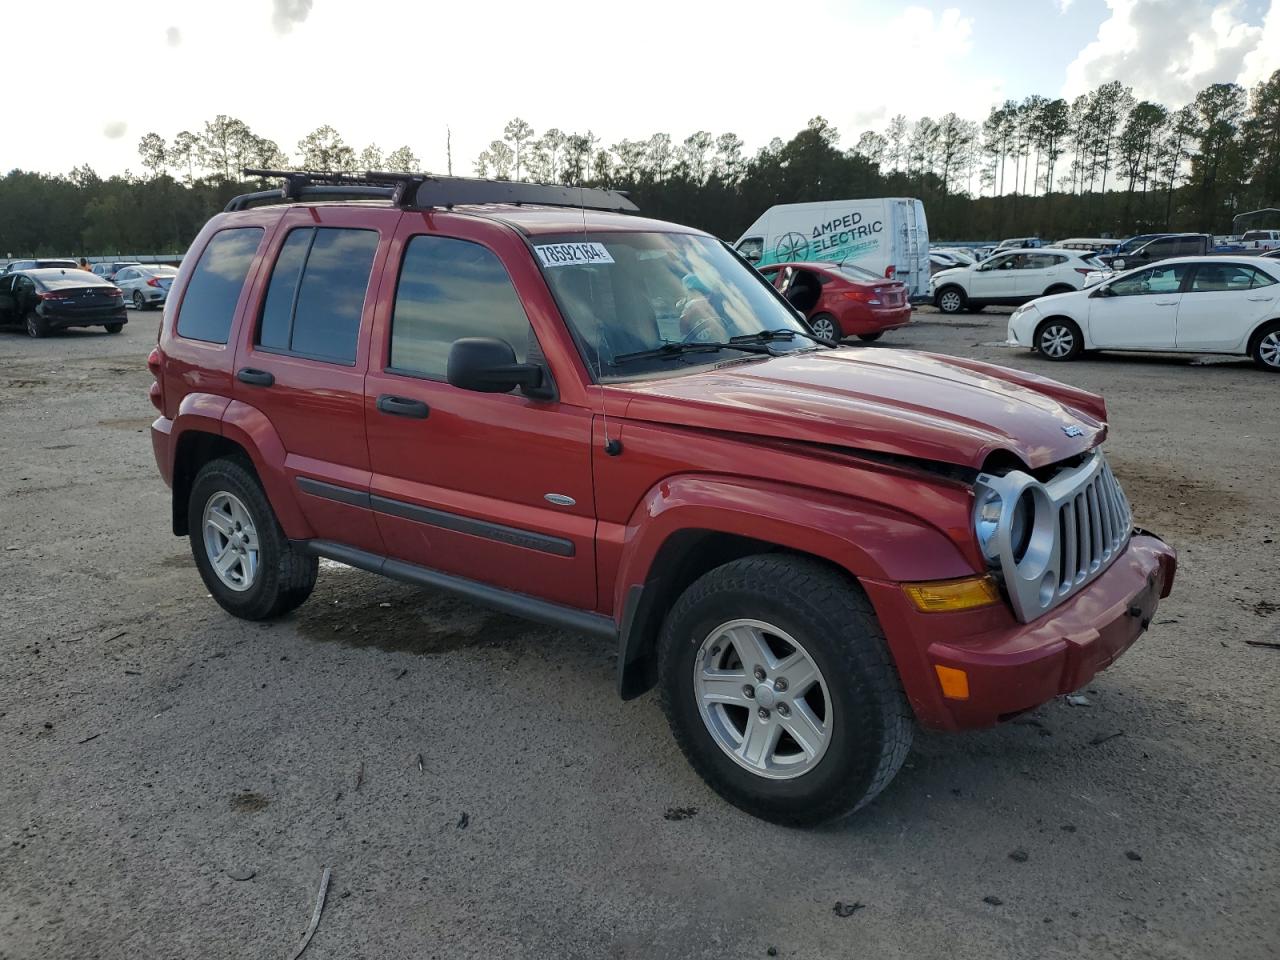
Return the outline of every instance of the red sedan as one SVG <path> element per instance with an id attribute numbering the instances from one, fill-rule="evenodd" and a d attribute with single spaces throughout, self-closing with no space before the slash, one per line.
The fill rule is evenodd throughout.
<path id="1" fill-rule="evenodd" d="M 864 341 L 877 341 L 885 331 L 904 326 L 910 322 L 912 309 L 906 285 L 900 281 L 885 278 L 854 264 L 814 263 L 782 263 L 765 266 L 761 271 L 794 307 L 803 312 L 816 334 L 836 341 L 853 335 Z"/>

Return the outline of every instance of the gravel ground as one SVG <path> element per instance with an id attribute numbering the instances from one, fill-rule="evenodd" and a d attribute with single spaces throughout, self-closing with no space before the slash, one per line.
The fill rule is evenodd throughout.
<path id="1" fill-rule="evenodd" d="M 1280 521 L 1275 506 L 1280 381 L 1240 361 L 1111 356 L 1056 366 L 1002 347 L 1005 318 L 993 312 L 951 320 L 922 309 L 917 323 L 882 342 L 1004 362 L 1105 393 L 1112 413 L 1111 459 L 1140 521 L 1180 549 L 1181 575 L 1149 636 L 1087 688 L 1088 707 L 1055 702 L 1000 729 L 961 735 L 921 735 L 896 782 L 850 822 L 806 833 L 774 827 L 728 808 L 693 775 L 673 745 L 652 695 L 626 705 L 615 698 L 612 649 L 331 564 L 298 614 L 272 625 L 247 625 L 220 612 L 199 582 L 186 543 L 168 533 L 168 497 L 151 458 L 145 362 L 159 315 L 135 313 L 123 336 L 81 331 L 40 341 L 0 332 L 0 606 L 0 958 L 290 957 L 307 927 L 326 865 L 333 883 L 307 959 L 365 957 L 753 957 L 1018 957 L 1275 958 L 1280 940 L 1277 793 L 1280 650 L 1244 641 L 1280 641 Z"/>

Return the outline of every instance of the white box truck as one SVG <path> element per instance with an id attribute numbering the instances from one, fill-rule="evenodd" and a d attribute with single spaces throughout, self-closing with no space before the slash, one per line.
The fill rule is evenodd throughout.
<path id="1" fill-rule="evenodd" d="M 781 262 L 850 262 L 884 276 L 893 277 L 907 284 L 912 298 L 927 299 L 930 273 L 928 229 L 922 202 L 912 198 L 872 198 L 773 205 L 733 245 L 752 265 L 761 266 Z"/>

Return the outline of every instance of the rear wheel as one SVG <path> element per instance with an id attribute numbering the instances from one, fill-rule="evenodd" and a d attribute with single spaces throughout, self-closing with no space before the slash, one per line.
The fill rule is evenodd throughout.
<path id="1" fill-rule="evenodd" d="M 946 287 L 937 294 L 935 304 L 942 313 L 949 314 L 955 314 L 964 310 L 967 305 L 967 297 L 963 290 L 957 287 Z"/>
<path id="2" fill-rule="evenodd" d="M 134 308 L 140 311 L 146 309 L 146 303 L 141 292 L 135 290 L 132 295 L 132 301 Z"/>
<path id="3" fill-rule="evenodd" d="M 42 338 L 48 335 L 49 330 L 47 322 L 34 311 L 32 311 L 27 314 L 25 321 L 25 329 L 29 336 L 33 338 Z"/>
<path id="4" fill-rule="evenodd" d="M 677 742 L 694 769 L 727 801 L 760 818 L 783 824 L 812 825 L 849 814 L 876 796 L 893 778 L 908 753 L 913 731 L 911 714 L 870 603 L 854 582 L 815 560 L 779 554 L 746 557 L 708 572 L 685 591 L 664 622 L 659 653 L 661 702 Z"/>
<path id="5" fill-rule="evenodd" d="M 296 552 L 283 532 L 256 476 L 239 460 L 217 459 L 203 466 L 195 479 L 188 503 L 188 526 L 194 559 L 205 585 L 218 604 L 237 617 L 252 620 L 268 619 L 287 613 L 305 601 L 315 586 L 318 568 L 317 558 Z"/>
<path id="6" fill-rule="evenodd" d="M 1080 355 L 1083 349 L 1083 338 L 1079 327 L 1071 320 L 1060 317 L 1046 319 L 1037 329 L 1033 341 L 1036 350 L 1048 360 L 1057 361 L 1073 360 Z"/>
<path id="7" fill-rule="evenodd" d="M 1251 350 L 1251 355 L 1256 365 L 1263 370 L 1280 373 L 1280 321 L 1273 321 L 1262 328 L 1254 338 Z"/>
<path id="8" fill-rule="evenodd" d="M 117 334 L 121 332 L 123 328 L 123 323 L 108 323 L 103 326 L 108 334 Z"/>
<path id="9" fill-rule="evenodd" d="M 831 314 L 821 313 L 814 316 L 809 322 L 814 334 L 824 339 L 838 342 L 841 338 L 838 323 Z"/>
<path id="10" fill-rule="evenodd" d="M 859 339 L 865 342 L 874 342 L 880 339 L 883 335 L 883 331 L 857 335 Z"/>
<path id="11" fill-rule="evenodd" d="M 1060 284 L 1049 287 L 1045 292 L 1044 296 L 1054 295 L 1062 293 L 1074 292 L 1076 288 L 1066 284 Z"/>

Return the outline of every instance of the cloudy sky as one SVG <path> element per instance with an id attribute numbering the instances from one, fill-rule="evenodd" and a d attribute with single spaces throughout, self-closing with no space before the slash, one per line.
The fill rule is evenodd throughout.
<path id="1" fill-rule="evenodd" d="M 1032 94 L 1073 96 L 1105 80 L 1120 79 L 1141 96 L 1178 106 L 1211 81 L 1254 83 L 1280 67 L 1280 0 L 804 0 L 800 3 L 649 0 L 641 4 L 507 0 L 433 4 L 408 0 L 225 0 L 211 2 L 58 0 L 56 18 L 39 4 L 21 3 L 8 10 L 4 36 L 41 36 L 42 40 L 6 44 L 5 75 L 32 79 L 9 89 L 32 109 L 32 123 L 0 136 L 0 167 L 62 172 L 86 162 L 103 174 L 138 168 L 138 137 L 151 130 L 169 139 L 220 112 L 238 117 L 291 152 L 307 131 L 329 122 L 357 149 L 374 141 L 386 151 L 406 142 L 433 171 L 444 172 L 446 127 L 452 128 L 454 173 L 471 173 L 471 162 L 512 116 L 525 117 L 536 129 L 591 130 L 606 143 L 666 131 L 678 140 L 698 129 L 738 133 L 752 151 L 774 136 L 790 136 L 816 113 L 836 124 L 850 145 L 862 128 L 881 128 L 891 114 L 984 117 L 993 102 Z"/>

